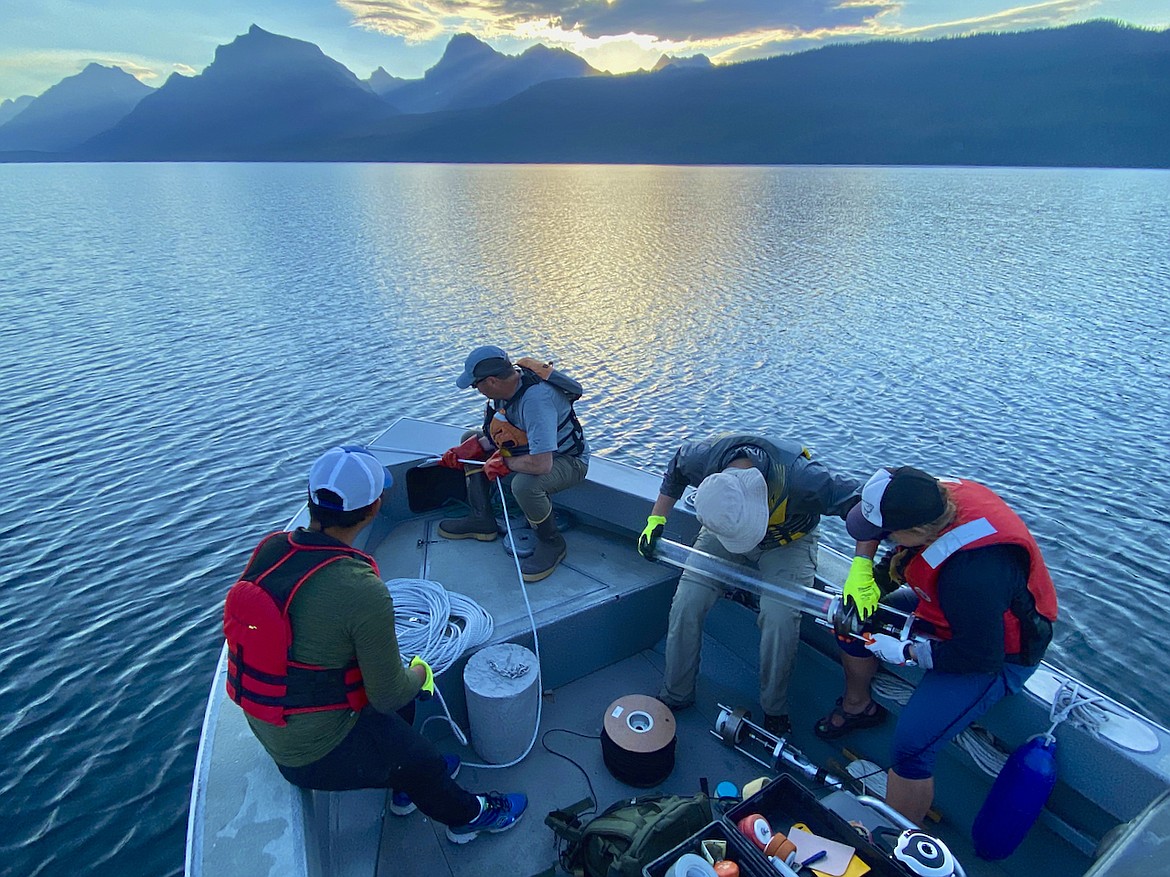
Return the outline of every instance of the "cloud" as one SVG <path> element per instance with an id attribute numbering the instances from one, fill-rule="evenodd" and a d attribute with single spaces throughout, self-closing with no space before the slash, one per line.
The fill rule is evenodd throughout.
<path id="1" fill-rule="evenodd" d="M 933 39 L 983 32 L 1008 31 L 1057 26 L 1083 20 L 1099 4 L 1099 0 L 1042 0 L 1042 2 L 996 10 L 962 18 L 934 20 L 918 24 L 904 23 L 898 15 L 902 10 L 902 3 L 891 3 L 888 9 L 855 26 L 815 29 L 800 31 L 759 32 L 751 38 L 721 41 L 724 49 L 718 52 L 716 45 L 708 46 L 708 51 L 717 62 L 728 63 L 818 47 L 830 43 L 853 42 L 871 39 Z"/>
<path id="2" fill-rule="evenodd" d="M 719 64 L 793 52 L 834 43 L 886 38 L 927 39 L 984 31 L 1013 30 L 1065 24 L 1086 18 L 1100 7 L 1102 0 L 1046 0 L 1004 9 L 993 0 L 981 5 L 989 11 L 946 19 L 946 5 L 932 0 L 334 0 L 353 16 L 353 25 L 420 43 L 465 30 L 485 40 L 521 45 L 538 42 L 571 50 L 601 69 L 619 72 L 651 66 L 661 54 L 706 54 Z"/>
<path id="3" fill-rule="evenodd" d="M 339 6 L 352 14 L 358 26 L 420 42 L 463 29 L 484 37 L 509 36 L 539 28 L 578 33 L 593 40 L 635 33 L 651 36 L 671 43 L 720 38 L 763 31 L 816 29 L 855 26 L 900 3 L 895 0 L 678 0 L 337 0 Z"/>
<path id="4" fill-rule="evenodd" d="M 39 51 L 0 54 L 0 79 L 17 85 L 21 93 L 39 95 L 62 79 L 79 73 L 90 63 L 120 68 L 151 87 L 159 87 L 172 72 L 192 75 L 199 72 L 188 65 L 140 57 L 106 53 L 69 50 L 43 50 Z"/>

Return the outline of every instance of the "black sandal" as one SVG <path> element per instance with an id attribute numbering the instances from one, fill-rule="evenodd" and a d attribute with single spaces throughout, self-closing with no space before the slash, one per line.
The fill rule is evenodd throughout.
<path id="1" fill-rule="evenodd" d="M 860 713 L 850 713 L 845 711 L 842 706 L 843 697 L 838 697 L 834 707 L 830 713 L 816 722 L 813 729 L 816 736 L 826 740 L 833 740 L 853 731 L 877 726 L 883 722 L 889 712 L 873 699 Z M 839 718 L 841 724 L 834 724 L 834 718 Z"/>

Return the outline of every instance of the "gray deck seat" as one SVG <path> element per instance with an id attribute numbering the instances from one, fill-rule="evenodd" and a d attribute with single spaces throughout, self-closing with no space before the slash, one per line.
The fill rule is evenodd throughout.
<path id="1" fill-rule="evenodd" d="M 304 810 L 310 858 L 310 874 L 320 874 L 332 877 L 373 877 L 377 869 L 378 852 L 387 806 L 387 790 L 369 789 L 335 792 L 301 790 L 300 794 Z"/>

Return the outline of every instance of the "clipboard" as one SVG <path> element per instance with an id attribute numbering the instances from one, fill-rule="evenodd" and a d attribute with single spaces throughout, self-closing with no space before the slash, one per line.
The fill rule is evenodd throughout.
<path id="1" fill-rule="evenodd" d="M 870 867 L 855 855 L 855 848 L 839 842 L 814 834 L 802 823 L 795 823 L 786 835 L 797 846 L 796 862 L 799 863 L 822 851 L 826 853 L 825 857 L 809 868 L 824 877 L 859 877 L 869 871 Z"/>

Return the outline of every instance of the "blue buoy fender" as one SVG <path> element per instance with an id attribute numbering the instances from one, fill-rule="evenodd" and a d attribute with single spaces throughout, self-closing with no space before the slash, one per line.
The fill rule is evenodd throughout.
<path id="1" fill-rule="evenodd" d="M 1055 756 L 1056 742 L 1053 736 L 1045 734 L 1035 736 L 1026 741 L 1012 754 L 997 777 L 972 825 L 972 837 L 976 854 L 984 859 L 993 861 L 1005 858 L 1015 851 L 1041 813 L 1056 783 L 1057 771 Z"/>

